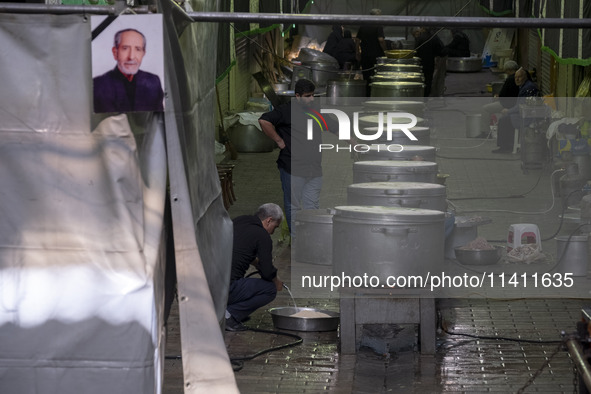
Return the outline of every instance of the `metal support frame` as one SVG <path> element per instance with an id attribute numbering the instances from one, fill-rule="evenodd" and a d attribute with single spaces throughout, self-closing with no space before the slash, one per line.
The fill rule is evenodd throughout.
<path id="1" fill-rule="evenodd" d="M 480 17 L 428 16 L 419 16 L 399 15 L 393 16 L 383 15 L 379 16 L 369 15 L 341 15 L 258 13 L 210 12 L 192 12 L 187 15 L 196 22 L 214 22 L 283 23 L 319 25 L 331 25 L 335 24 L 396 26 L 475 27 L 496 27 L 511 28 L 515 27 L 528 28 L 571 28 L 576 29 L 591 28 L 591 19 L 565 18 L 514 18 Z M 0 13 L 63 14 L 91 14 L 114 15 L 119 13 L 117 6 L 80 6 L 11 3 L 0 3 Z M 133 8 L 133 12 L 140 14 L 157 11 L 154 7 L 142 6 Z"/>
<path id="2" fill-rule="evenodd" d="M 584 356 L 583 351 L 581 346 L 576 339 L 569 339 L 566 343 L 569 352 L 585 385 L 587 390 L 591 392 L 591 367 Z"/>

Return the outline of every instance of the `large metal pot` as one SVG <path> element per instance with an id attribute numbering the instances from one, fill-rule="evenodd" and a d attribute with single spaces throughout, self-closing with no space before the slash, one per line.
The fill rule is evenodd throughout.
<path id="1" fill-rule="evenodd" d="M 376 64 L 376 73 L 389 72 L 415 72 L 422 73 L 422 66 L 415 64 L 403 64 L 398 63 L 394 64 Z"/>
<path id="2" fill-rule="evenodd" d="M 294 237 L 293 246 L 294 258 L 296 262 L 323 265 L 330 265 L 332 262 L 332 219 L 334 211 L 325 209 L 310 209 L 297 211 L 295 217 L 295 231 L 296 237 Z"/>
<path id="3" fill-rule="evenodd" d="M 385 206 L 396 206 L 410 208 L 418 208 L 438 210 L 444 212 L 446 209 L 446 190 L 445 186 L 434 183 L 404 182 L 370 182 L 352 184 L 347 187 L 347 204 L 352 205 Z"/>
<path id="4" fill-rule="evenodd" d="M 572 273 L 573 276 L 587 276 L 589 266 L 588 253 L 588 245 L 589 235 L 574 235 L 572 236 L 560 236 L 555 238 L 556 240 L 557 251 L 556 256 L 558 264 L 556 268 L 557 272 L 568 273 Z"/>
<path id="5" fill-rule="evenodd" d="M 387 161 L 382 160 L 378 161 L 358 161 L 353 164 L 353 183 L 380 182 L 387 182 L 391 181 L 404 182 L 412 182 L 437 183 L 437 178 L 438 164 L 434 162 L 420 161 Z"/>
<path id="6" fill-rule="evenodd" d="M 302 66 L 306 67 L 310 70 L 311 74 L 312 81 L 316 84 L 316 87 L 323 87 L 327 86 L 327 81 L 334 79 L 338 76 L 339 70 L 338 62 L 336 65 L 333 63 L 321 62 L 305 61 L 307 62 L 302 62 Z"/>
<path id="7" fill-rule="evenodd" d="M 435 272 L 440 271 L 444 260 L 444 212 L 422 209 L 374 206 L 340 206 L 335 208 L 336 213 L 333 219 L 333 274 L 340 276 L 345 275 L 352 278 L 367 275 L 368 281 L 377 282 L 386 286 L 394 284 L 386 282 L 387 276 L 427 275 L 428 271 Z M 415 287 L 421 284 L 397 283 L 397 287 Z"/>
<path id="8" fill-rule="evenodd" d="M 421 101 L 411 101 L 399 99 L 393 99 L 391 100 L 375 100 L 365 101 L 363 105 L 366 110 L 373 111 L 400 112 L 408 112 L 413 114 L 416 116 L 423 116 L 425 104 Z"/>
<path id="9" fill-rule="evenodd" d="M 396 59 L 384 57 L 378 57 L 376 60 L 376 64 L 380 65 L 385 64 L 406 64 L 421 65 L 421 59 L 418 57 L 402 58 Z"/>
<path id="10" fill-rule="evenodd" d="M 430 146 L 412 145 L 382 144 L 376 144 L 374 145 L 369 145 L 368 149 L 358 152 L 359 161 L 395 160 L 410 161 L 425 161 L 436 162 L 436 152 L 435 147 Z"/>
<path id="11" fill-rule="evenodd" d="M 372 82 L 383 82 L 392 81 L 411 82 L 415 82 L 424 83 L 424 76 L 422 73 L 414 72 L 384 72 L 382 73 L 378 73 L 372 76 L 371 79 Z"/>
<path id="12" fill-rule="evenodd" d="M 389 81 L 387 82 L 373 82 L 370 84 L 371 90 L 371 97 L 424 97 L 424 84 L 419 82 L 405 82 Z"/>
<path id="13" fill-rule="evenodd" d="M 331 104 L 350 105 L 358 104 L 358 100 L 348 100 L 347 98 L 366 97 L 366 82 L 363 80 L 329 80 L 327 83 L 327 96 Z"/>
<path id="14" fill-rule="evenodd" d="M 392 138 L 388 139 L 387 133 L 383 131 L 381 136 L 374 141 L 375 143 L 388 144 L 415 145 L 430 145 L 430 129 L 427 127 L 413 127 L 408 130 L 418 139 L 415 141 L 410 139 L 403 131 L 399 130 L 392 130 Z M 369 127 L 363 129 L 364 133 L 370 135 L 377 133 L 378 127 Z"/>
<path id="15" fill-rule="evenodd" d="M 273 323 L 276 328 L 297 331 L 335 331 L 338 327 L 340 313 L 332 311 L 301 307 L 278 307 L 268 310 L 272 317 Z M 297 317 L 292 315 L 302 312 L 321 313 L 328 316 L 324 317 Z"/>
<path id="16" fill-rule="evenodd" d="M 275 142 L 266 136 L 263 132 L 253 125 L 245 125 L 238 123 L 228 129 L 229 136 L 234 146 L 238 152 L 247 153 L 272 152 L 276 145 Z"/>
<path id="17" fill-rule="evenodd" d="M 315 62 L 330 63 L 334 64 L 338 69 L 338 60 L 324 52 L 320 51 L 310 48 L 301 48 L 298 55 L 297 60 L 304 62 Z"/>
<path id="18" fill-rule="evenodd" d="M 359 117 L 359 127 L 377 127 L 380 123 L 380 113 L 367 114 Z M 405 115 L 400 115 L 402 116 L 393 117 L 390 121 L 397 124 L 410 124 L 412 119 Z M 386 113 L 382 113 L 381 118 L 381 124 L 386 125 L 388 121 L 388 117 Z M 417 126 L 423 123 L 425 119 L 415 116 L 417 121 Z M 398 111 L 387 111 L 389 112 L 410 113 L 407 111 L 400 110 Z"/>
<path id="19" fill-rule="evenodd" d="M 479 72 L 482 68 L 482 57 L 448 57 L 446 61 L 446 65 L 447 71 L 452 72 Z"/>

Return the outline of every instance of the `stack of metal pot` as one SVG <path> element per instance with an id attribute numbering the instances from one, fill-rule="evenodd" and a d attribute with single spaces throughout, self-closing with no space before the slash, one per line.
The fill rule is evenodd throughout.
<path id="1" fill-rule="evenodd" d="M 424 80 L 420 58 L 414 57 L 414 50 L 391 50 L 386 52 L 386 56 L 377 59 L 375 74 L 371 79 L 370 87 L 372 97 L 423 97 L 424 93 Z"/>
<path id="2" fill-rule="evenodd" d="M 294 67 L 294 78 L 292 78 L 292 89 L 294 88 L 298 78 L 299 79 L 304 78 L 309 79 L 315 83 L 316 87 L 322 89 L 326 87 L 329 80 L 337 78 L 340 70 L 338 62 L 335 58 L 323 52 L 309 48 L 301 48 L 297 59 L 302 65 Z"/>

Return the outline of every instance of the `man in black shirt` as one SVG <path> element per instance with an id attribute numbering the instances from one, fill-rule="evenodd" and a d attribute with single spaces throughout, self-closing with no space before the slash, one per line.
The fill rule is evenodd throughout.
<path id="1" fill-rule="evenodd" d="M 241 322 L 257 309 L 269 303 L 275 299 L 277 291 L 282 289 L 283 283 L 277 276 L 277 270 L 272 263 L 272 240 L 270 236 L 281 223 L 284 214 L 278 205 L 271 203 L 267 203 L 259 207 L 254 215 L 244 215 L 233 219 L 233 225 L 234 233 L 230 285 L 226 313 L 226 331 L 241 331 L 246 329 Z M 257 268 L 261 278 L 244 277 L 251 263 Z"/>
<path id="2" fill-rule="evenodd" d="M 384 57 L 386 46 L 384 31 L 382 26 L 372 25 L 362 25 L 358 31 L 356 37 L 360 42 L 359 44 L 361 49 L 361 66 L 364 79 L 367 85 L 366 91 L 366 95 L 370 97 L 370 90 L 369 85 L 371 76 L 375 73 L 374 69 L 377 57 Z M 369 15 L 381 15 L 381 9 L 372 9 Z"/>
<path id="3" fill-rule="evenodd" d="M 274 109 L 273 111 L 265 113 L 259 119 L 262 131 L 278 145 L 280 152 L 277 160 L 284 197 L 284 206 L 288 226 L 291 232 L 292 215 L 299 209 L 318 209 L 320 193 L 322 184 L 322 155 L 318 148 L 322 140 L 319 132 L 314 132 L 311 141 L 307 139 L 307 131 L 306 120 L 310 117 L 305 114 L 310 111 L 314 98 L 315 84 L 307 79 L 300 79 L 296 82 L 295 89 L 296 100 L 292 103 L 287 103 Z"/>

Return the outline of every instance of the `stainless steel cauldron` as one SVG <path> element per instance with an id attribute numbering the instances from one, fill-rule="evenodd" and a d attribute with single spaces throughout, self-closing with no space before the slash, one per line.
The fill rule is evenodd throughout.
<path id="1" fill-rule="evenodd" d="M 275 142 L 266 136 L 263 132 L 253 125 L 245 125 L 237 123 L 228 130 L 231 141 L 238 152 L 248 153 L 271 152 L 276 146 Z"/>
<path id="2" fill-rule="evenodd" d="M 419 82 L 391 81 L 385 81 L 383 82 L 373 82 L 370 84 L 371 90 L 371 97 L 424 97 L 424 84 Z"/>
<path id="3" fill-rule="evenodd" d="M 309 209 L 305 210 L 298 210 L 295 215 L 295 234 L 297 234 L 293 241 L 294 260 L 299 263 L 304 263 L 324 265 L 330 265 L 332 262 L 332 219 L 334 211 L 326 209 Z"/>
<path id="4" fill-rule="evenodd" d="M 431 209 L 446 212 L 446 190 L 445 186 L 434 183 L 406 182 L 370 182 L 352 184 L 347 187 L 347 204 L 352 205 L 387 206 L 396 206 L 410 208 L 416 208 Z"/>
<path id="5" fill-rule="evenodd" d="M 419 126 L 410 128 L 409 130 L 418 140 L 411 140 L 402 130 L 393 130 L 391 139 L 387 139 L 387 133 L 383 132 L 379 138 L 375 140 L 376 143 L 387 144 L 391 143 L 405 145 L 430 145 L 430 128 Z M 372 135 L 377 133 L 378 127 L 371 127 L 363 128 L 363 133 L 365 134 Z"/>
<path id="6" fill-rule="evenodd" d="M 302 62 L 302 66 L 306 67 L 310 70 L 311 74 L 312 81 L 316 84 L 317 87 L 323 87 L 327 86 L 328 81 L 337 77 L 339 72 L 339 68 L 338 63 L 336 64 L 328 62 L 322 62 L 306 61 Z"/>
<path id="7" fill-rule="evenodd" d="M 358 161 L 353 164 L 353 183 L 380 182 L 387 182 L 391 181 L 404 182 L 416 182 L 437 183 L 437 176 L 438 166 L 436 162 L 418 161 L 389 161 L 382 160 L 378 161 Z"/>
<path id="8" fill-rule="evenodd" d="M 423 116 L 424 110 L 425 105 L 423 101 L 412 101 L 394 98 L 390 100 L 368 100 L 363 103 L 364 108 L 370 111 L 402 112 L 408 112 L 413 114 L 416 116 Z"/>
<path id="9" fill-rule="evenodd" d="M 329 80 L 327 82 L 326 95 L 328 98 L 329 103 L 333 104 L 348 105 L 357 105 L 359 100 L 355 100 L 354 98 L 366 96 L 366 82 L 363 80 Z"/>
<path id="10" fill-rule="evenodd" d="M 403 64 L 397 63 L 399 64 L 376 64 L 376 73 L 389 72 L 409 72 L 422 73 L 422 66 L 415 64 Z"/>
<path id="11" fill-rule="evenodd" d="M 358 154 L 358 161 L 363 161 L 382 160 L 425 161 L 436 162 L 436 148 L 431 146 L 413 145 L 381 144 L 376 144 L 374 145 L 369 145 L 367 150 L 359 151 Z"/>
<path id="12" fill-rule="evenodd" d="M 444 260 L 444 213 L 436 210 L 374 206 L 338 206 L 333 220 L 333 275 L 339 275 L 376 277 L 377 281 L 385 286 L 393 283 L 386 283 L 387 276 L 414 275 L 426 275 L 428 271 L 440 271 Z M 405 284 L 409 287 L 416 287 L 411 284 Z"/>
<path id="13" fill-rule="evenodd" d="M 424 83 L 424 74 L 417 72 L 384 72 L 382 73 L 378 73 L 372 76 L 371 79 L 372 82 L 385 82 L 392 81 L 411 82 L 415 82 Z"/>
<path id="14" fill-rule="evenodd" d="M 403 58 L 397 58 L 399 59 L 383 57 L 378 57 L 376 60 L 376 64 L 380 65 L 387 64 L 402 64 L 421 65 L 421 60 L 419 57 Z"/>

